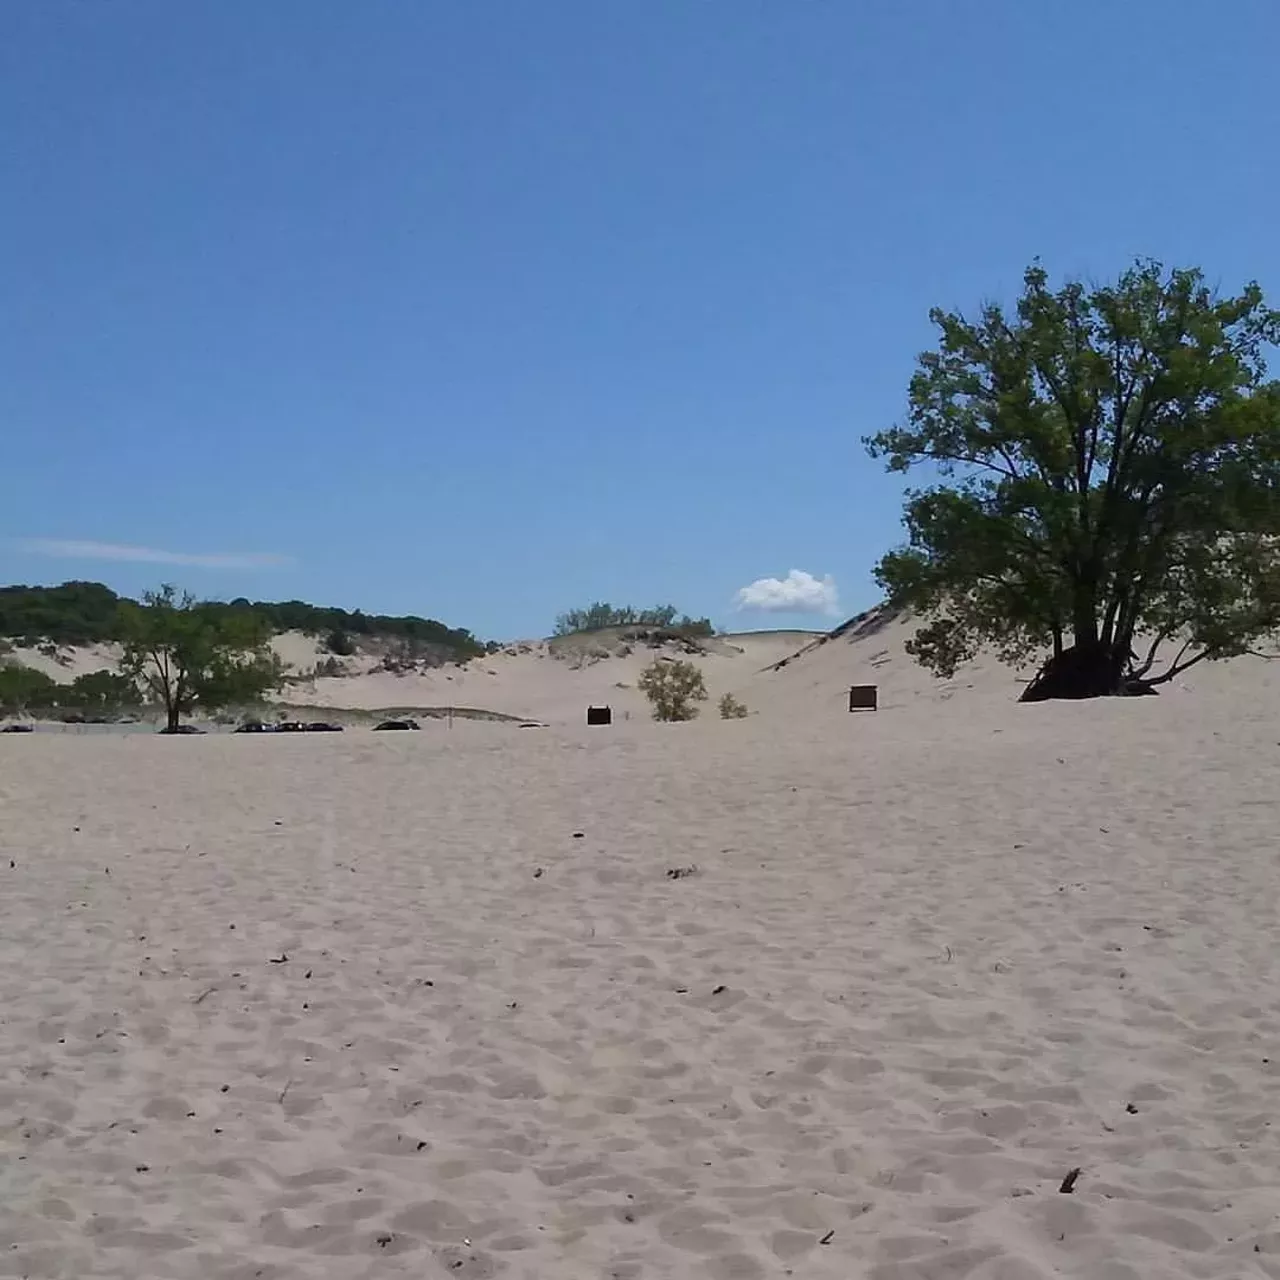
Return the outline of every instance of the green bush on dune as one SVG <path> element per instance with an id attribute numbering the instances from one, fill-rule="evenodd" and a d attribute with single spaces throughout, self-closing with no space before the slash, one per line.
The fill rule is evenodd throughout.
<path id="1" fill-rule="evenodd" d="M 54 710 L 77 711 L 100 715 L 109 715 L 138 708 L 143 701 L 135 681 L 124 675 L 104 669 L 82 674 L 69 684 L 58 683 L 43 671 L 11 662 L 0 666 L 0 712 L 7 714 L 47 713 Z"/>
<path id="2" fill-rule="evenodd" d="M 324 641 L 324 647 L 330 655 L 335 655 L 340 657 L 353 656 L 356 651 L 355 643 L 349 633 L 339 628 L 335 628 L 328 633 Z"/>
<path id="3" fill-rule="evenodd" d="M 710 636 L 714 634 L 714 628 L 709 618 L 695 619 L 687 615 L 680 615 L 673 605 L 662 605 L 647 609 L 637 609 L 631 606 L 615 606 L 606 602 L 597 602 L 584 608 L 572 609 L 558 616 L 555 623 L 555 636 L 564 636 L 619 627 L 648 627 L 671 630 L 689 636 Z"/>
<path id="4" fill-rule="evenodd" d="M 43 672 L 18 663 L 9 662 L 0 666 L 0 713 L 21 715 L 34 710 L 43 710 L 56 704 L 60 685 Z"/>
<path id="5" fill-rule="evenodd" d="M 108 714 L 115 711 L 134 709 L 142 705 L 142 697 L 137 682 L 126 675 L 104 669 L 80 675 L 68 686 L 59 686 L 58 702 L 61 707 L 72 707 L 91 713 Z"/>
<path id="6" fill-rule="evenodd" d="M 654 719 L 669 722 L 687 721 L 696 718 L 699 709 L 696 704 L 707 699 L 708 695 L 701 670 L 688 661 L 657 658 L 641 673 L 637 686 L 650 702 Z"/>

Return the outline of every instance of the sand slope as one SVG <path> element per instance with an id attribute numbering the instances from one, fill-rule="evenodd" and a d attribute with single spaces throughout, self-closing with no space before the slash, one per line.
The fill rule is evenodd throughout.
<path id="1" fill-rule="evenodd" d="M 50 652 L 43 652 L 40 646 L 17 646 L 0 656 L 0 661 L 11 662 L 40 671 L 59 683 L 70 683 L 79 676 L 102 670 L 115 670 L 119 659 L 119 645 L 58 646 Z"/>
<path id="2" fill-rule="evenodd" d="M 952 679 L 939 679 L 921 668 L 903 647 L 918 625 L 914 619 L 873 610 L 828 634 L 790 631 L 749 632 L 714 638 L 699 654 L 676 644 L 611 646 L 616 652 L 602 657 L 611 641 L 526 641 L 470 662 L 396 672 L 383 669 L 379 651 L 341 659 L 344 675 L 316 676 L 316 666 L 330 659 L 315 637 L 290 632 L 275 637 L 272 644 L 289 678 L 275 697 L 296 708 L 375 710 L 398 708 L 469 708 L 561 726 L 581 725 L 588 705 L 610 705 L 619 721 L 650 718 L 649 706 L 637 688 L 641 672 L 657 657 L 688 660 L 702 671 L 709 695 L 700 715 L 714 718 L 720 695 L 732 692 L 755 713 L 776 721 L 801 721 L 843 713 L 851 684 L 876 684 L 882 710 L 897 710 L 917 704 L 945 704 L 960 695 L 965 704 L 1007 704 L 1016 698 L 1034 670 L 1014 671 L 987 654 L 963 666 Z M 19 650 L 12 656 L 65 682 L 84 672 L 113 666 L 118 655 L 110 646 L 60 650 L 56 660 L 34 649 Z M 1205 664 L 1180 677 L 1171 691 L 1233 683 L 1232 664 Z"/>
<path id="3" fill-rule="evenodd" d="M 710 640 L 707 654 L 687 654 L 679 645 L 635 646 L 623 656 L 593 657 L 594 642 L 567 646 L 555 641 L 531 641 L 510 645 L 506 650 L 465 663 L 397 672 L 382 669 L 380 646 L 339 661 L 345 673 L 338 676 L 316 676 L 317 666 L 334 659 L 321 649 L 318 638 L 291 631 L 274 637 L 271 644 L 290 680 L 275 696 L 290 705 L 369 710 L 402 707 L 465 707 L 562 724 L 582 723 L 588 704 L 612 705 L 619 719 L 648 716 L 648 707 L 636 686 L 641 671 L 659 654 L 693 661 L 703 670 L 710 696 L 709 712 L 722 694 L 747 689 L 761 672 L 815 640 L 818 633 L 767 630 Z M 61 648 L 56 659 L 33 649 L 17 649 L 11 657 L 66 683 L 83 673 L 116 666 L 118 647 Z"/>
<path id="4" fill-rule="evenodd" d="M 1280 928 L 1274 860 L 1280 683 L 1273 667 L 1241 661 L 1159 698 L 1023 708 L 978 687 L 943 701 L 903 694 L 877 716 L 828 715 L 791 665 L 794 714 L 669 727 L 633 721 L 605 732 L 469 724 L 389 737 L 117 739 L 48 735 L 0 741 L 0 1275 L 225 1280 L 407 1276 L 939 1280 L 1280 1276 Z M 825 645 L 813 660 L 842 665 L 848 654 Z M 1057 1191 L 1070 1169 L 1082 1169 L 1073 1195 Z"/>
<path id="5" fill-rule="evenodd" d="M 648 718 L 648 706 L 636 687 L 641 671 L 659 655 L 693 661 L 703 672 L 710 697 L 706 713 L 711 714 L 722 693 L 750 690 L 759 674 L 813 640 L 814 634 L 799 632 L 763 632 L 729 636 L 710 643 L 708 654 L 687 654 L 677 645 L 635 646 L 629 654 L 596 659 L 545 641 L 530 641 L 469 663 L 403 674 L 372 670 L 366 658 L 351 661 L 352 675 L 313 679 L 289 686 L 289 700 L 323 707 L 380 708 L 399 706 L 464 706 L 561 724 L 582 723 L 587 705 L 610 705 L 620 720 L 628 715 Z M 287 649 L 296 671 L 313 670 L 296 641 Z"/>

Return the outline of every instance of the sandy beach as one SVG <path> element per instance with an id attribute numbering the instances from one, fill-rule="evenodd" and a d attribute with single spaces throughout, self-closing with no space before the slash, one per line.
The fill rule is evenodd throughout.
<path id="1" fill-rule="evenodd" d="M 1277 684 L 1269 666 L 1244 661 L 1150 699 L 1017 707 L 1009 684 L 852 717 L 836 708 L 662 727 L 634 720 L 607 730 L 434 723 L 418 734 L 282 738 L 0 738 L 0 1274 L 21 1277 L 312 1280 L 403 1276 L 903 1280 L 1280 1276 L 1280 980 L 1276 875 Z"/>

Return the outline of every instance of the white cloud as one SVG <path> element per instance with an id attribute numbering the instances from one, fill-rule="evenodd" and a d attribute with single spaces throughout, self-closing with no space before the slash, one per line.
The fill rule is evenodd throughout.
<path id="1" fill-rule="evenodd" d="M 737 609 L 761 612 L 788 612 L 822 614 L 836 616 L 839 612 L 838 592 L 834 579 L 829 575 L 820 579 L 802 570 L 792 569 L 786 578 L 761 578 L 742 588 L 736 593 Z"/>
<path id="2" fill-rule="evenodd" d="M 288 565 L 292 563 L 292 557 L 271 553 L 190 553 L 94 541 L 34 538 L 20 540 L 19 547 L 31 554 L 64 559 L 87 559 L 120 562 L 149 563 L 188 566 L 215 569 L 249 569 Z"/>

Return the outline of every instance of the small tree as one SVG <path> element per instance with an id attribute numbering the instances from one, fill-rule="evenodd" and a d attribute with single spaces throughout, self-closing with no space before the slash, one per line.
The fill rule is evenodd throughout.
<path id="1" fill-rule="evenodd" d="M 167 584 L 158 591 L 145 593 L 142 604 L 123 603 L 119 623 L 125 649 L 119 666 L 126 677 L 141 683 L 165 709 L 167 730 L 175 732 L 183 715 L 198 707 L 209 712 L 230 705 L 256 701 L 282 681 L 280 662 L 269 649 L 267 624 L 249 612 L 209 608 L 187 594 L 180 595 Z"/>
<path id="2" fill-rule="evenodd" d="M 638 686 L 648 699 L 655 719 L 668 722 L 693 720 L 698 714 L 696 703 L 707 699 L 708 695 L 702 673 L 694 664 L 681 660 L 666 660 L 659 658 L 644 670 L 639 677 Z"/>
<path id="3" fill-rule="evenodd" d="M 718 705 L 720 717 L 724 719 L 733 719 L 746 718 L 749 714 L 748 707 L 730 693 L 726 693 L 721 698 Z"/>
<path id="4" fill-rule="evenodd" d="M 1197 270 L 1162 271 L 1158 264 L 1140 262 L 1109 286 L 1069 282 L 1053 293 L 1040 266 L 1029 268 L 1015 315 L 989 303 L 974 322 L 942 310 L 931 313 L 940 334 L 938 351 L 922 354 L 910 386 L 909 423 L 869 438 L 866 444 L 896 472 L 923 464 L 942 482 L 908 494 L 905 515 L 910 544 L 884 557 L 875 574 L 893 603 L 922 613 L 926 624 L 908 647 L 921 664 L 945 676 L 986 644 L 1015 664 L 1044 649 L 1051 655 L 1025 697 L 1085 697 L 1141 689 L 1169 680 L 1196 662 L 1240 655 L 1280 628 L 1280 384 L 1266 381 L 1265 349 L 1280 340 L 1280 314 L 1267 308 L 1256 284 L 1234 297 L 1216 297 Z M 1151 674 L 1168 639 L 1182 647 L 1164 669 Z"/>

